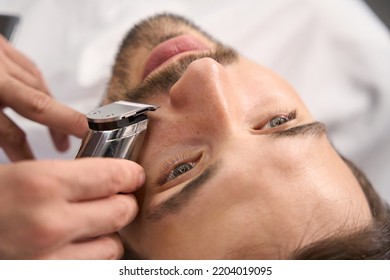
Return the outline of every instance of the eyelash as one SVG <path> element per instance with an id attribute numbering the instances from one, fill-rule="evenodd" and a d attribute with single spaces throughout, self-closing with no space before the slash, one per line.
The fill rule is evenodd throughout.
<path id="1" fill-rule="evenodd" d="M 285 123 L 289 122 L 290 121 L 296 119 L 296 111 L 295 109 L 286 114 L 280 112 L 285 112 L 288 110 L 278 110 L 271 112 L 270 112 L 262 118 L 267 121 L 265 123 L 263 122 L 252 128 L 255 130 L 272 130 L 276 128 L 277 127 L 272 127 L 270 126 L 270 122 L 274 119 L 278 117 L 283 117 L 286 119 Z M 280 124 L 279 126 L 283 125 L 284 123 Z"/>
<path id="2" fill-rule="evenodd" d="M 189 171 L 196 166 L 196 165 L 199 161 L 201 157 L 202 156 L 195 157 L 195 159 L 192 155 L 192 158 L 186 154 L 181 154 L 174 156 L 176 157 L 172 159 L 167 161 L 162 164 L 161 176 L 156 180 L 156 185 L 161 186 L 178 177 L 184 174 L 176 175 L 174 173 L 177 167 L 178 167 L 183 164 L 189 164 L 191 165 L 191 169 Z"/>
<path id="3" fill-rule="evenodd" d="M 286 118 L 286 122 L 285 123 L 290 121 L 294 119 L 296 119 L 296 110 L 292 110 L 287 116 L 285 114 L 281 114 L 279 113 L 273 114 L 274 116 L 268 119 L 267 123 L 263 126 L 262 127 L 261 129 L 264 129 L 265 126 L 269 125 L 268 129 L 271 129 L 275 127 L 271 127 L 270 124 L 272 120 L 278 117 L 284 117 Z M 278 126 L 285 124 L 283 123 L 279 125 Z"/>

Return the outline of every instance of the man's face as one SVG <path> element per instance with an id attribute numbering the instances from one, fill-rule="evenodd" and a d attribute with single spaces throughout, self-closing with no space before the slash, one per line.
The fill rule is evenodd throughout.
<path id="1" fill-rule="evenodd" d="M 351 172 L 329 143 L 322 124 L 315 122 L 300 98 L 289 85 L 269 70 L 260 66 L 222 46 L 181 20 L 160 16 L 138 26 L 129 40 L 131 47 L 124 67 L 115 70 L 106 101 L 119 99 L 142 102 L 161 106 L 158 110 L 149 114 L 149 127 L 139 161 L 146 171 L 146 184 L 137 194 L 141 212 L 134 222 L 121 231 L 122 238 L 127 245 L 144 257 L 162 259 L 169 258 L 212 259 L 235 258 L 286 258 L 294 250 L 324 237 L 362 225 L 370 219 L 369 209 L 360 187 Z"/>

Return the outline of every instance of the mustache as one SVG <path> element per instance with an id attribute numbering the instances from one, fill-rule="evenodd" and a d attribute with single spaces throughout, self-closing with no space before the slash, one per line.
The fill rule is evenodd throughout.
<path id="1" fill-rule="evenodd" d="M 145 99 L 150 98 L 159 93 L 164 92 L 168 92 L 173 85 L 178 81 L 192 62 L 205 57 L 211 58 L 223 65 L 228 65 L 234 62 L 238 59 L 238 55 L 236 51 L 231 48 L 218 44 L 215 50 L 206 52 L 188 55 L 174 62 L 170 65 L 156 73 L 153 73 L 142 82 L 141 84 L 125 93 L 126 100 L 137 102 L 144 102 Z"/>

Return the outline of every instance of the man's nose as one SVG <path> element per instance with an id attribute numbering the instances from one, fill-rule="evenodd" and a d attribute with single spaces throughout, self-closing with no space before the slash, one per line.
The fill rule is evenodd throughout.
<path id="1" fill-rule="evenodd" d="M 232 86 L 231 88 L 229 77 L 226 70 L 221 64 L 210 58 L 203 58 L 191 63 L 181 78 L 171 89 L 169 94 L 172 108 L 176 111 L 186 115 L 193 121 L 200 121 L 205 122 L 211 127 L 227 125 L 233 112 L 231 96 Z"/>

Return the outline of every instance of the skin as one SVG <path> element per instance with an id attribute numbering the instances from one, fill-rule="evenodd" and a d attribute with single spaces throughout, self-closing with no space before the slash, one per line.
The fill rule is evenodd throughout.
<path id="1" fill-rule="evenodd" d="M 49 127 L 54 143 L 59 150 L 66 150 L 69 144 L 67 138 L 70 134 L 81 138 L 87 131 L 87 123 L 84 115 L 58 102 L 51 97 L 44 80 L 36 66 L 26 57 L 15 49 L 0 35 L 0 145 L 13 163 L 0 165 L 0 259 L 113 259 L 122 257 L 123 247 L 117 231 L 132 221 L 138 210 L 138 206 L 132 193 L 144 183 L 144 171 L 138 164 L 126 160 L 110 159 L 83 159 L 72 161 L 32 161 L 34 157 L 24 133 L 1 109 L 10 108 L 25 117 Z"/>
<path id="2" fill-rule="evenodd" d="M 116 232 L 122 227 L 132 221 L 138 209 L 134 196 L 129 194 L 141 186 L 143 182 L 143 170 L 136 164 L 129 161 L 113 159 L 82 159 L 75 161 L 26 161 L 16 164 L 0 166 L 0 172 L 2 196 L 0 198 L 0 236 L 2 241 L 0 245 L 0 259 L 110 259 L 121 258 L 123 251 L 123 247 Z M 94 174 L 94 176 L 84 176 L 87 174 Z"/>
<path id="3" fill-rule="evenodd" d="M 32 61 L 10 45 L 3 36 L 0 35 L 0 103 L 1 109 L 8 107 L 25 117 L 49 127 L 51 136 L 56 147 L 59 151 L 63 151 L 67 150 L 69 146 L 68 137 L 69 134 L 82 138 L 87 131 L 87 124 L 84 115 L 56 101 L 51 95 L 42 74 Z M 10 160 L 15 161 L 26 159 L 33 159 L 34 157 L 26 138 L 25 134 L 7 115 L 0 111 L 0 145 L 4 150 Z"/>
<path id="4" fill-rule="evenodd" d="M 149 127 L 139 162 L 146 172 L 146 181 L 144 187 L 136 193 L 141 210 L 135 221 L 121 231 L 122 239 L 126 245 L 143 257 L 154 259 L 213 259 L 256 258 L 273 259 L 286 258 L 296 249 L 334 234 L 344 234 L 368 224 L 371 219 L 370 210 L 359 185 L 347 166 L 336 152 L 323 132 L 284 136 L 276 133 L 299 125 L 313 123 L 314 119 L 295 91 L 282 79 L 271 71 L 239 55 L 233 63 L 220 63 L 208 57 L 194 60 L 174 84 L 166 90 L 156 88 L 153 94 L 145 92 L 142 97 L 120 94 L 115 75 L 111 83 L 106 101 L 120 99 L 134 100 L 161 106 L 157 111 L 149 114 Z M 153 47 L 135 46 L 128 60 L 127 92 L 151 79 L 194 52 L 180 54 L 156 69 L 143 82 L 142 77 L 143 67 Z M 215 166 L 204 185 L 192 192 L 180 208 L 165 212 L 158 208 L 164 201 L 182 189 L 184 185 L 198 176 L 211 166 Z M 214 50 L 217 43 L 196 30 L 176 21 L 174 28 L 182 34 L 188 34 L 206 43 L 210 50 Z M 192 168 L 172 180 L 165 182 L 160 175 L 188 162 Z M 156 36 L 169 36 L 170 26 L 164 19 L 155 20 Z M 271 127 L 270 122 L 276 117 L 288 118 L 291 112 L 296 112 L 295 117 L 278 126 Z"/>

